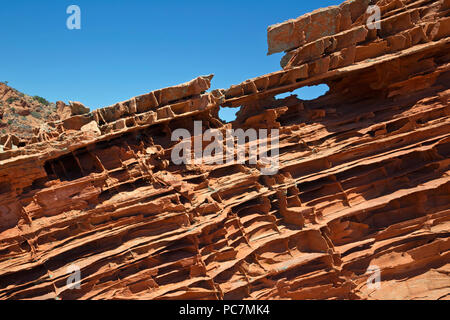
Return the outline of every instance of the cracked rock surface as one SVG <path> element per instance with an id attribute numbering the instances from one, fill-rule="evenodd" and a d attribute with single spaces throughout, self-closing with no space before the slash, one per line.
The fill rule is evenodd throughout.
<path id="1" fill-rule="evenodd" d="M 212 75 L 199 77 L 187 83 L 142 95 L 109 107 L 51 122 L 20 147 L 0 152 L 0 299 L 440 299 L 450 299 L 450 0 L 386 1 L 353 0 L 269 27 L 268 31 L 269 53 L 286 51 L 281 70 L 249 80 L 230 88 L 209 91 Z M 194 133 L 194 121 L 202 121 L 203 129 L 279 128 L 279 172 L 271 176 L 262 175 L 258 166 L 245 163 L 175 165 L 171 160 L 171 151 L 178 142 L 171 141 L 171 133 L 179 127 Z M 294 95 L 278 100 L 274 96 L 305 86 L 326 83 L 331 90 L 315 100 L 305 101 Z M 365 25 L 367 6 L 375 4 L 381 8 L 381 30 L 370 29 Z M 239 107 L 236 121 L 224 125 L 218 118 L 219 107 Z M 72 264 L 80 268 L 81 284 L 77 291 L 66 286 Z M 367 285 L 372 266 L 379 267 L 381 284 L 378 290 Z"/>

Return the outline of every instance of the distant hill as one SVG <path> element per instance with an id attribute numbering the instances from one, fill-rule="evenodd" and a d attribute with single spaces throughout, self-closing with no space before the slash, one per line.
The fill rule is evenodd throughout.
<path id="1" fill-rule="evenodd" d="M 0 83 L 0 137 L 7 135 L 12 134 L 21 139 L 27 139 L 32 137 L 33 133 L 33 128 L 38 128 L 43 123 L 58 120 L 59 116 L 56 111 L 56 104 L 48 102 L 46 99 L 38 96 L 30 96 L 20 92 L 4 83 Z"/>

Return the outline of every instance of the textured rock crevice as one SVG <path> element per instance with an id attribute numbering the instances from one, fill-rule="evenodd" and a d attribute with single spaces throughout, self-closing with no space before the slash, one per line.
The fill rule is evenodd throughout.
<path id="1" fill-rule="evenodd" d="M 186 84 L 155 91 L 106 108 L 48 123 L 45 134 L 37 134 L 22 147 L 0 153 L 0 299 L 49 298 L 86 299 L 448 299 L 450 290 L 449 266 L 450 256 L 450 108 L 449 1 L 360 1 L 356 0 L 268 28 L 269 52 L 287 51 L 289 58 L 283 70 L 249 80 L 226 90 L 208 91 L 212 76 L 200 77 Z M 241 164 L 174 165 L 169 156 L 176 143 L 169 138 L 175 129 L 184 128 L 194 134 L 194 120 L 201 120 L 204 128 L 216 128 L 223 131 L 228 128 L 279 128 L 280 171 L 272 176 L 261 175 L 257 165 Z M 277 94 L 324 82 L 331 88 L 327 94 L 312 101 L 304 101 L 293 95 L 280 100 L 274 98 Z M 367 6 L 378 3 L 382 12 L 381 31 L 366 30 Z M 72 264 L 80 268 L 82 280 L 80 290 L 67 289 L 68 269 Z M 236 120 L 223 125 L 217 118 L 219 107 L 241 107 Z M 367 286 L 370 266 L 380 267 L 381 286 L 378 291 Z"/>

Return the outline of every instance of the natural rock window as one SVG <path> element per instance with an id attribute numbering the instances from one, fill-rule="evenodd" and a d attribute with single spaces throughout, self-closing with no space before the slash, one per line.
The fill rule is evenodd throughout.
<path id="1" fill-rule="evenodd" d="M 282 94 L 279 94 L 274 97 L 277 99 L 282 99 L 288 97 L 292 95 L 297 95 L 297 98 L 303 100 L 313 100 L 318 98 L 326 94 L 329 90 L 329 89 L 328 85 L 324 84 L 320 84 L 318 85 L 301 87 L 291 92 L 287 92 Z"/>

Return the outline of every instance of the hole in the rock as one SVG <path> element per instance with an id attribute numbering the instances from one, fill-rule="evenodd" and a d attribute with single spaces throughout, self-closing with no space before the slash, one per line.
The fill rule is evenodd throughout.
<path id="1" fill-rule="evenodd" d="M 48 161 L 47 161 L 44 166 L 44 168 L 48 176 L 51 176 L 55 174 L 50 162 Z"/>
<path id="2" fill-rule="evenodd" d="M 61 157 L 57 159 L 47 161 L 44 165 L 44 168 L 49 178 L 49 179 L 53 179 L 58 178 L 62 181 L 70 180 L 74 180 L 82 177 L 83 176 L 80 168 L 74 156 L 70 154 L 71 155 L 66 155 Z"/>
<path id="3" fill-rule="evenodd" d="M 450 155 L 450 143 L 445 143 L 441 144 L 438 144 L 436 147 L 437 152 L 441 155 L 445 157 L 449 157 L 447 156 Z"/>
<path id="4" fill-rule="evenodd" d="M 127 119 L 126 120 L 126 127 L 130 128 L 135 126 L 135 123 L 134 118 L 129 118 Z"/>
<path id="5" fill-rule="evenodd" d="M 0 182 L 0 194 L 10 192 L 11 190 L 11 186 L 9 182 L 5 181 L 6 182 Z"/>
<path id="6" fill-rule="evenodd" d="M 198 176 L 200 177 L 195 177 L 186 179 L 186 182 L 193 184 L 197 184 L 197 185 L 207 180 L 205 178 L 204 176 Z"/>
<path id="7" fill-rule="evenodd" d="M 237 112 L 239 111 L 241 107 L 237 107 L 233 108 L 229 107 L 220 107 L 219 113 L 219 117 L 223 122 L 228 123 L 233 121 L 236 120 L 237 116 Z"/>
<path id="8" fill-rule="evenodd" d="M 318 84 L 320 85 L 311 86 L 307 86 L 299 88 L 291 92 L 282 93 L 275 96 L 276 99 L 282 99 L 288 97 L 292 95 L 297 95 L 298 98 L 304 100 L 313 100 L 318 98 L 326 94 L 329 90 L 329 89 L 328 85 L 324 84 Z"/>
<path id="9" fill-rule="evenodd" d="M 79 164 L 80 164 L 83 171 L 86 175 L 90 174 L 94 172 L 99 173 L 103 171 L 95 157 L 85 149 L 82 149 L 77 152 L 76 156 L 78 159 Z"/>
<path id="10" fill-rule="evenodd" d="M 82 177 L 83 176 L 80 168 L 75 158 L 72 154 L 70 154 L 59 158 L 61 166 L 63 167 L 64 173 L 66 177 L 70 180 L 74 180 Z"/>
<path id="11" fill-rule="evenodd" d="M 45 186 L 46 181 L 47 183 L 47 178 L 41 178 L 34 180 L 32 183 L 32 189 L 37 189 L 46 187 Z"/>
<path id="12" fill-rule="evenodd" d="M 209 178 L 218 178 L 226 176 L 230 176 L 230 175 L 238 173 L 243 171 L 242 166 L 243 165 L 237 164 L 228 166 L 222 167 L 220 167 L 211 171 L 208 177 Z"/>

